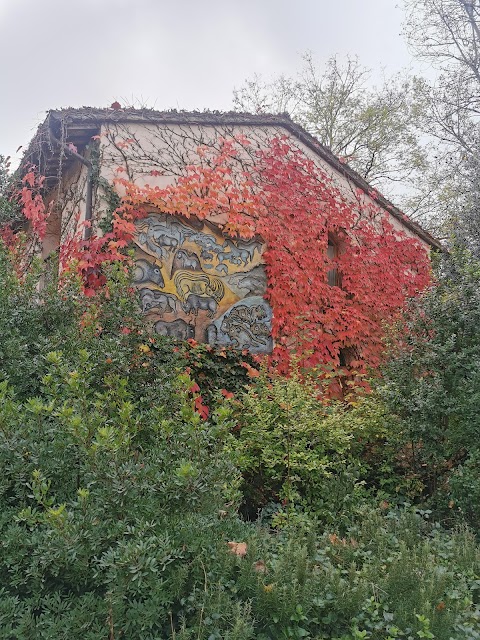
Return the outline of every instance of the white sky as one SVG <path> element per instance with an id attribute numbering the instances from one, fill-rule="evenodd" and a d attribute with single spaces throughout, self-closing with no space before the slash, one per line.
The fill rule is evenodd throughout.
<path id="1" fill-rule="evenodd" d="M 78 0 L 0 0 L 0 56 L 1 64 L 0 125 L 0 154 L 15 156 L 16 147 L 27 144 L 48 109 L 85 106 L 108 107 L 116 99 L 122 104 L 137 102 L 160 110 L 172 108 L 227 110 L 231 108 L 233 89 L 255 73 L 271 76 L 279 73 L 293 74 L 299 67 L 301 53 L 309 49 L 320 64 L 332 55 L 358 55 L 362 64 L 373 69 L 380 79 L 383 68 L 388 76 L 412 63 L 401 33 L 403 11 L 396 6 L 400 0 Z"/>

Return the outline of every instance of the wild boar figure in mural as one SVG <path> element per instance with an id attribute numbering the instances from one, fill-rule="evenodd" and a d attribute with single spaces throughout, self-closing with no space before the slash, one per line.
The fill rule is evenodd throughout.
<path id="1" fill-rule="evenodd" d="M 181 340 L 186 340 L 194 337 L 195 333 L 195 328 L 181 319 L 177 319 L 171 322 L 157 321 L 154 325 L 154 330 L 157 334 L 170 337 Z"/>
<path id="2" fill-rule="evenodd" d="M 161 287 L 164 287 L 164 281 L 159 265 L 141 258 L 140 260 L 136 260 L 133 275 L 133 284 L 141 284 L 151 282 Z"/>
<path id="3" fill-rule="evenodd" d="M 145 313 L 155 309 L 161 318 L 166 313 L 177 313 L 179 304 L 178 298 L 173 294 L 162 292 L 163 291 L 152 290 L 148 288 L 142 288 L 140 291 L 140 297 L 142 309 Z"/>
<path id="4" fill-rule="evenodd" d="M 262 296 L 266 293 L 267 280 L 265 270 L 261 267 L 257 266 L 247 272 L 239 272 L 228 276 L 227 281 L 229 285 L 234 287 L 241 291 L 243 296 Z"/>
<path id="5" fill-rule="evenodd" d="M 187 296 L 185 303 L 181 305 L 186 314 L 192 314 L 197 317 L 199 310 L 206 311 L 209 318 L 213 318 L 218 306 L 217 302 L 211 297 L 200 296 L 192 293 Z"/>

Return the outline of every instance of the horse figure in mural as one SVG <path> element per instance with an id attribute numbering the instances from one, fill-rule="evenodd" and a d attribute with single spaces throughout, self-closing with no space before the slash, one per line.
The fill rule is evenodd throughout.
<path id="1" fill-rule="evenodd" d="M 197 315 L 199 310 L 207 311 L 209 317 L 213 317 L 218 307 L 218 303 L 221 301 L 225 294 L 225 289 L 224 285 L 220 279 L 214 276 L 201 272 L 180 270 L 175 273 L 174 282 L 178 296 L 182 303 L 182 307 L 185 313 Z"/>

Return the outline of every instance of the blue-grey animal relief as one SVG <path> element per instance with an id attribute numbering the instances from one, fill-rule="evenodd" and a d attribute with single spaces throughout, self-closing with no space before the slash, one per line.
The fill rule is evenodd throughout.
<path id="1" fill-rule="evenodd" d="M 195 326 L 188 324 L 182 319 L 177 319 L 171 322 L 157 321 L 154 325 L 154 330 L 157 334 L 170 337 L 181 340 L 186 340 L 194 337 L 195 333 Z"/>
<path id="2" fill-rule="evenodd" d="M 248 349 L 254 353 L 268 353 L 272 351 L 273 343 L 271 336 L 271 328 L 272 312 L 270 307 L 264 299 L 258 296 L 253 296 L 237 302 L 221 316 L 207 327 L 206 334 L 206 341 L 213 346 L 232 346 L 238 349 Z"/>

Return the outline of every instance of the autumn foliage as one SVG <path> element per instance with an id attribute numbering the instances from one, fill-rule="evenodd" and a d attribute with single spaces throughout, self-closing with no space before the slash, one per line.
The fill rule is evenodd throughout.
<path id="1" fill-rule="evenodd" d="M 28 267 L 30 256 L 44 239 L 47 225 L 48 212 L 42 197 L 42 193 L 45 177 L 39 174 L 34 166 L 29 165 L 26 169 L 19 188 L 11 194 L 11 200 L 21 208 L 25 223 L 28 227 L 28 236 L 13 228 L 12 223 L 0 224 L 0 239 L 8 248 L 17 274 L 20 278 Z"/>
<path id="2" fill-rule="evenodd" d="M 253 149 L 246 137 L 222 140 L 219 149 L 199 147 L 197 163 L 185 167 L 185 174 L 167 187 L 139 186 L 124 178 L 120 167 L 115 183 L 123 196 L 122 205 L 114 212 L 111 231 L 103 235 L 93 234 L 85 241 L 81 228 L 63 243 L 60 256 L 61 269 L 78 269 L 83 278 L 85 295 L 91 296 L 106 283 L 100 268 L 105 261 L 129 261 L 126 250 L 135 233 L 135 221 L 153 210 L 186 218 L 207 219 L 220 227 L 224 234 L 232 238 L 258 238 L 266 244 L 264 256 L 268 284 L 266 296 L 273 310 L 272 328 L 275 346 L 270 362 L 285 370 L 293 353 L 308 367 L 328 363 L 345 364 L 352 370 L 364 371 L 367 366 L 376 367 L 381 359 L 383 324 L 391 321 L 407 299 L 424 288 L 429 280 L 429 264 L 427 252 L 420 242 L 395 229 L 385 212 L 361 190 L 342 192 L 327 173 L 284 138 L 274 138 L 266 149 Z M 40 237 L 44 233 L 45 215 L 36 192 L 38 180 L 26 176 L 20 197 L 27 218 Z M 332 286 L 327 275 L 336 272 L 336 286 Z M 335 254 L 327 251 L 329 241 Z"/>
<path id="3" fill-rule="evenodd" d="M 273 310 L 273 334 L 276 345 L 271 359 L 283 368 L 295 352 L 306 367 L 339 360 L 348 354 L 347 366 L 358 370 L 379 365 L 382 347 L 383 324 L 392 320 L 407 298 L 421 291 L 429 282 L 429 262 L 425 248 L 418 242 L 395 229 L 384 211 L 359 190 L 348 196 L 340 191 L 327 173 L 284 139 L 275 138 L 267 149 L 255 152 L 255 162 L 245 167 L 242 159 L 249 142 L 243 138 L 223 142 L 219 153 L 203 148 L 199 150 L 199 163 L 188 167 L 185 175 L 166 188 L 140 187 L 121 178 L 117 182 L 125 190 L 124 205 L 118 216 L 122 216 L 126 233 L 134 234 L 133 220 L 153 208 L 168 214 L 216 221 L 230 237 L 259 238 L 268 245 L 264 257 L 268 281 L 267 298 Z M 328 273 L 336 269 L 338 286 L 331 286 L 328 281 Z M 327 248 L 329 240 L 335 246 L 335 256 L 329 258 Z"/>

